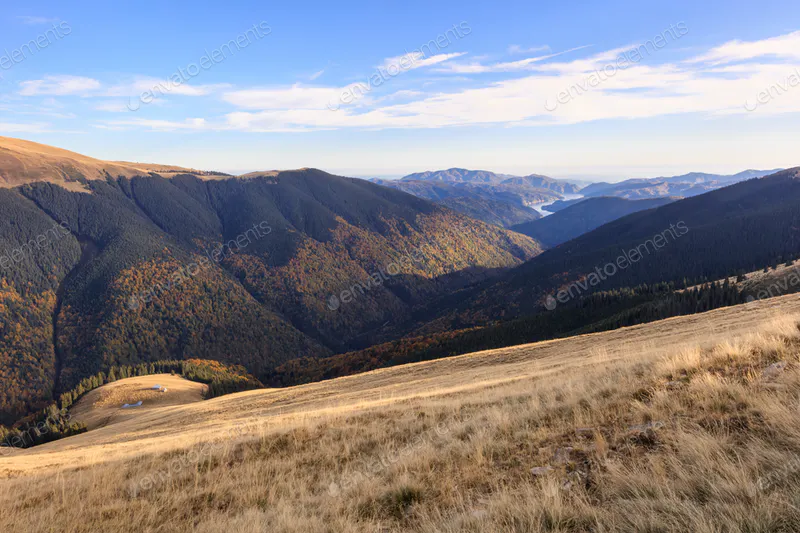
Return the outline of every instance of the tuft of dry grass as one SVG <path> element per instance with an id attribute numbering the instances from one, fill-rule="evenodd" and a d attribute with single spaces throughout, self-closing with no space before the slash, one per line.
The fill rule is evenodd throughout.
<path id="1" fill-rule="evenodd" d="M 0 529 L 4 531 L 161 531 L 326 532 L 655 532 L 800 532 L 800 359 L 799 317 L 790 315 L 742 336 L 726 335 L 706 347 L 676 346 L 660 351 L 647 335 L 663 336 L 665 323 L 635 330 L 642 344 L 608 334 L 411 366 L 281 391 L 245 393 L 146 415 L 138 424 L 119 424 L 116 432 L 155 431 L 179 409 L 200 420 L 210 408 L 205 427 L 212 434 L 212 424 L 236 408 L 251 414 L 247 422 L 259 424 L 225 434 L 225 438 L 202 439 L 189 431 L 168 450 L 142 450 L 136 455 L 116 456 L 113 451 L 132 436 L 97 443 L 110 453 L 105 461 L 77 461 L 35 470 L 21 468 L 28 455 L 0 461 L 10 477 L 0 480 Z M 46 450 L 35 457 L 75 453 L 76 444 Z M 284 411 L 259 411 L 260 402 L 287 407 Z M 412 392 L 437 383 L 440 387 L 415 396 Z M 568 353 L 582 342 L 582 352 Z"/>

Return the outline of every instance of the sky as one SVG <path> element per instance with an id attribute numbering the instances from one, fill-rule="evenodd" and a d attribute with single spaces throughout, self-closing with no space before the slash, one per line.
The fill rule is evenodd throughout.
<path id="1" fill-rule="evenodd" d="M 343 175 L 392 177 L 420 171 L 459 167 L 523 175 L 534 173 L 562 177 L 615 180 L 697 171 L 731 173 L 742 170 L 800 166 L 800 1 L 745 1 L 595 2 L 484 1 L 276 2 L 241 0 L 233 2 L 138 2 L 134 3 L 45 1 L 7 5 L 0 17 L 0 134 L 67 148 L 100 159 L 162 163 L 229 172 L 315 167 Z"/>

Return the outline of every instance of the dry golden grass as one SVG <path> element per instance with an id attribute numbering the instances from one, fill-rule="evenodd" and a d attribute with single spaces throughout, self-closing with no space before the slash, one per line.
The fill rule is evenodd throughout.
<path id="1" fill-rule="evenodd" d="M 800 494 L 794 488 L 800 478 L 800 332 L 800 298 L 793 296 L 643 326 L 399 367 L 290 389 L 248 392 L 187 405 L 166 407 L 97 430 L 0 459 L 0 529 L 4 531 L 268 531 L 273 532 L 638 531 L 759 532 L 800 530 Z"/>
<path id="2" fill-rule="evenodd" d="M 171 165 L 100 160 L 66 150 L 25 140 L 0 136 L 0 187 L 13 187 L 34 182 L 45 181 L 57 184 L 73 192 L 90 192 L 79 180 L 78 176 L 90 180 L 106 180 L 106 173 L 114 177 L 122 176 L 127 177 L 141 176 L 154 172 L 169 178 L 184 172 L 195 172 L 195 170 Z M 205 179 L 220 179 L 220 176 L 201 176 Z"/>
<path id="3" fill-rule="evenodd" d="M 144 174 L 141 170 L 132 167 L 95 159 L 73 152 L 41 144 L 14 138 L 0 137 L 0 186 L 12 187 L 37 181 L 47 181 L 73 188 L 70 190 L 84 190 L 76 180 L 76 176 L 80 175 L 89 180 L 105 179 L 106 170 L 110 175 L 131 177 Z"/>
<path id="4" fill-rule="evenodd" d="M 71 419 L 83 423 L 91 430 L 132 419 L 152 410 L 170 406 L 185 405 L 203 400 L 207 386 L 200 383 L 189 381 L 179 376 L 168 374 L 157 374 L 148 376 L 124 379 L 94 390 L 82 397 L 70 411 Z M 121 409 L 124 404 L 134 404 L 139 401 L 143 402 L 141 407 L 133 409 Z M 169 389 L 164 393 L 152 389 L 156 384 Z"/>

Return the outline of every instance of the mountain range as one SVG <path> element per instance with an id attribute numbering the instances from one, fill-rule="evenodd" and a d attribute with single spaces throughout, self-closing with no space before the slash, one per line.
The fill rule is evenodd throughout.
<path id="1" fill-rule="evenodd" d="M 598 182 L 589 184 L 557 179 L 537 174 L 515 176 L 482 170 L 451 169 L 410 174 L 398 180 L 373 179 L 375 183 L 400 190 L 433 201 L 477 219 L 493 224 L 509 228 L 540 219 L 542 213 L 552 212 L 582 200 L 574 196 L 591 197 L 617 197 L 633 200 L 641 199 L 690 197 L 746 180 L 776 173 L 780 170 L 748 170 L 732 175 L 725 175 L 694 172 L 678 176 L 636 179 L 631 179 L 615 183 Z"/>
<path id="2" fill-rule="evenodd" d="M 797 169 L 746 181 L 687 199 L 630 200 L 623 198 L 590 197 L 512 231 L 470 217 L 440 203 L 482 200 L 485 213 L 500 200 L 524 207 L 531 198 L 557 198 L 572 194 L 576 186 L 536 175 L 517 177 L 455 169 L 415 176 L 392 183 L 437 195 L 433 201 L 370 181 L 336 176 L 314 169 L 254 172 L 243 176 L 158 164 L 103 161 L 24 140 L 0 138 L 0 401 L 0 423 L 10 424 L 99 372 L 157 362 L 194 359 L 241 365 L 258 380 L 284 384 L 308 375 L 325 377 L 335 368 L 369 368 L 421 354 L 451 354 L 466 347 L 491 346 L 585 327 L 600 320 L 617 323 L 648 300 L 651 309 L 636 316 L 663 316 L 664 310 L 653 309 L 653 297 L 668 293 L 682 313 L 707 296 L 675 292 L 676 284 L 688 286 L 795 257 L 800 249 L 800 188 Z M 738 301 L 739 295 L 725 292 L 725 301 Z"/>
<path id="3" fill-rule="evenodd" d="M 563 198 L 565 194 L 576 194 L 581 187 L 573 183 L 535 174 L 527 176 L 515 176 L 494 173 L 489 171 L 454 168 L 448 170 L 432 171 L 408 175 L 398 180 L 372 180 L 378 184 L 403 191 L 441 204 L 485 222 L 506 227 L 542 217 L 532 206 L 548 203 Z"/>
<path id="4" fill-rule="evenodd" d="M 800 291 L 796 273 L 800 250 L 800 168 L 737 184 L 701 195 L 632 213 L 553 248 L 494 279 L 451 294 L 417 310 L 413 321 L 396 327 L 396 340 L 353 352 L 315 360 L 293 359 L 279 366 L 267 381 L 276 385 L 285 386 L 358 373 L 385 367 L 607 330 L 749 302 L 758 299 Z"/>
<path id="5" fill-rule="evenodd" d="M 719 279 L 798 257 L 800 243 L 800 169 L 790 169 L 762 178 L 745 181 L 707 193 L 627 215 L 548 250 L 499 278 L 462 292 L 438 306 L 418 315 L 420 320 L 415 331 L 419 334 L 478 326 L 545 312 L 548 307 L 562 306 L 557 296 L 563 291 L 569 292 L 568 301 L 574 301 L 593 292 L 663 282 L 675 283 L 700 282 Z M 566 209 L 580 209 L 582 201 Z M 603 273 L 606 266 L 614 275 Z"/>
<path id="6" fill-rule="evenodd" d="M 782 169 L 772 170 L 748 170 L 732 175 L 723 175 L 694 172 L 678 176 L 643 179 L 631 179 L 615 183 L 602 182 L 590 184 L 581 190 L 582 196 L 616 196 L 631 199 L 639 199 L 661 197 L 689 197 L 701 194 L 736 183 L 777 173 Z"/>
<path id="7" fill-rule="evenodd" d="M 39 144 L 2 138 L 0 142 L 0 173 L 6 186 L 0 190 L 0 382 L 0 422 L 7 423 L 43 405 L 84 378 L 111 367 L 163 360 L 198 358 L 241 364 L 259 378 L 270 372 L 277 364 L 298 356 L 318 357 L 367 344 L 386 321 L 406 321 L 415 306 L 521 264 L 543 250 L 531 238 L 465 217 L 428 201 L 362 180 L 334 176 L 315 169 L 257 173 L 237 177 L 158 165 L 105 162 Z"/>

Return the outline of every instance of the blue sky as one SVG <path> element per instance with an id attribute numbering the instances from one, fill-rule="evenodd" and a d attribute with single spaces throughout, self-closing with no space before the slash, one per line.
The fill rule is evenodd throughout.
<path id="1" fill-rule="evenodd" d="M 0 134 L 51 144 L 103 159 L 159 162 L 232 172 L 312 166 L 347 175 L 388 176 L 455 166 L 513 173 L 615 179 L 678 173 L 694 170 L 721 172 L 800 165 L 797 143 L 800 113 L 800 3 L 787 1 L 621 2 L 460 2 L 137 2 L 129 7 L 107 2 L 43 2 L 7 6 L 0 17 Z"/>

